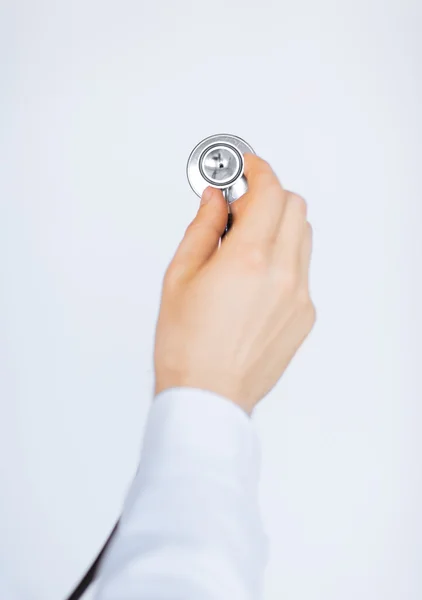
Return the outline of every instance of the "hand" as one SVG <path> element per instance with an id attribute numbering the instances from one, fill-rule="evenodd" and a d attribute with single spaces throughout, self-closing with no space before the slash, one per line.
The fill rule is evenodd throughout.
<path id="1" fill-rule="evenodd" d="M 211 391 L 230 399 L 249 413 L 279 379 L 314 324 L 315 311 L 309 295 L 308 276 L 312 242 L 311 227 L 307 221 L 305 200 L 283 189 L 271 168 L 265 161 L 251 154 L 245 154 L 245 175 L 248 181 L 248 193 L 232 204 L 234 224 L 220 246 L 219 241 L 227 222 L 227 206 L 221 191 L 211 188 L 205 189 L 197 216 L 189 227 L 165 275 L 161 308 L 157 326 L 155 352 L 156 393 L 172 387 L 193 387 Z"/>

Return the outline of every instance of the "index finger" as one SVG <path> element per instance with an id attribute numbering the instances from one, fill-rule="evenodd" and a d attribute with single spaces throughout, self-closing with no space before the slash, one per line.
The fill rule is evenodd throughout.
<path id="1" fill-rule="evenodd" d="M 278 234 L 286 199 L 286 194 L 271 166 L 263 159 L 255 155 L 248 153 L 244 155 L 245 163 L 244 173 L 248 184 L 248 190 L 245 195 L 231 204 L 231 208 L 237 228 L 242 228 L 247 234 L 256 239 L 274 240 Z"/>

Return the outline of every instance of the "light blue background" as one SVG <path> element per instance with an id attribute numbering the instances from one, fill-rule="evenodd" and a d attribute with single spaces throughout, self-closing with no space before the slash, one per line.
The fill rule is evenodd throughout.
<path id="1" fill-rule="evenodd" d="M 204 136 L 223 131 L 239 134 L 273 164 L 284 185 L 306 197 L 316 237 L 311 285 L 318 312 L 318 326 L 277 388 L 257 412 L 256 419 L 263 441 L 262 508 L 273 551 L 265 585 L 267 600 L 356 600 L 418 600 L 422 597 L 421 378 L 421 285 L 422 269 L 420 163 L 422 152 L 422 9 L 419 1 L 249 1 L 65 2 L 3 0 L 0 7 L 1 92 L 0 97 L 0 460 L 0 564 L 35 599 L 58 600 L 75 584 L 111 530 L 137 463 L 143 426 L 153 384 L 152 349 L 162 274 L 199 202 L 186 183 L 185 163 L 190 150 Z"/>

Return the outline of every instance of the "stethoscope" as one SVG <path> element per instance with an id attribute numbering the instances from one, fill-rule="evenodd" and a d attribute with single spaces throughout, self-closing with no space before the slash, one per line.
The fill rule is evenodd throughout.
<path id="1" fill-rule="evenodd" d="M 234 135 L 228 134 L 218 134 L 207 137 L 195 146 L 188 159 L 187 166 L 187 176 L 190 186 L 197 196 L 201 197 L 205 189 L 210 186 L 221 190 L 227 202 L 228 212 L 227 225 L 223 237 L 229 230 L 232 224 L 232 214 L 229 206 L 247 191 L 247 182 L 244 173 L 244 153 L 254 153 L 252 147 L 244 140 Z M 85 574 L 66 600 L 79 600 L 91 584 L 95 580 L 103 557 L 119 526 L 118 520 L 108 538 L 94 561 Z"/>

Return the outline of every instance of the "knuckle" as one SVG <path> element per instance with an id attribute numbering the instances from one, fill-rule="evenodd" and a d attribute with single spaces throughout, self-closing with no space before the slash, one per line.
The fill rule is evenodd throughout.
<path id="1" fill-rule="evenodd" d="M 309 307 L 312 324 L 314 324 L 316 321 L 317 317 L 317 313 L 315 305 L 311 299 L 310 301 L 310 307 Z"/>
<path id="2" fill-rule="evenodd" d="M 278 180 L 275 176 L 271 176 L 273 177 L 268 177 L 266 187 L 266 193 L 270 196 L 275 197 L 273 198 L 279 197 L 280 200 L 283 200 L 283 197 L 285 193 L 281 185 Z"/>
<path id="3" fill-rule="evenodd" d="M 300 289 L 297 296 L 297 301 L 300 307 L 306 311 L 309 309 L 312 303 L 308 292 L 306 289 Z"/>
<path id="4" fill-rule="evenodd" d="M 255 154 L 249 153 L 245 153 L 244 157 L 246 166 L 251 170 L 253 169 L 256 172 L 268 171 L 272 170 L 270 164 L 266 160 L 259 156 Z"/>
<path id="5" fill-rule="evenodd" d="M 201 221 L 199 218 L 195 218 L 187 227 L 185 235 L 188 236 L 195 232 L 202 227 Z"/>
<path id="6" fill-rule="evenodd" d="M 273 177 L 272 177 L 270 172 L 265 169 L 265 170 L 260 169 L 260 170 L 256 172 L 254 180 L 255 184 L 258 188 L 262 190 L 263 189 L 267 190 L 271 188 L 274 182 Z"/>
<path id="7" fill-rule="evenodd" d="M 273 174 L 273 170 L 269 162 L 266 160 L 262 158 L 259 158 L 259 162 L 260 168 L 263 173 L 272 174 Z"/>
<path id="8" fill-rule="evenodd" d="M 307 289 L 302 289 L 298 291 L 296 299 L 298 310 L 299 310 L 306 328 L 310 331 L 315 323 L 316 319 L 316 311 L 315 306 L 313 302 Z"/>
<path id="9" fill-rule="evenodd" d="M 266 182 L 270 181 L 277 180 L 275 173 L 269 162 L 255 155 L 249 155 L 247 159 L 245 154 L 245 169 L 247 176 L 253 178 L 258 185 L 262 185 Z"/>
<path id="10" fill-rule="evenodd" d="M 267 254 L 263 248 L 259 246 L 251 245 L 245 249 L 243 256 L 247 266 L 254 271 L 260 271 L 266 268 L 268 261 Z"/>
<path id="11" fill-rule="evenodd" d="M 207 235 L 208 233 L 218 237 L 222 234 L 215 219 L 196 218 L 189 226 L 186 231 L 186 237 Z"/>
<path id="12" fill-rule="evenodd" d="M 301 215 L 305 217 L 306 217 L 307 213 L 307 204 L 304 198 L 294 193 L 290 193 L 288 201 L 292 208 L 293 208 Z"/>
<path id="13" fill-rule="evenodd" d="M 281 280 L 283 288 L 287 293 L 293 294 L 296 292 L 299 282 L 299 276 L 298 272 L 294 269 L 289 269 L 281 272 Z"/>
<path id="14" fill-rule="evenodd" d="M 202 228 L 204 224 L 208 221 L 213 212 L 209 210 L 209 204 L 205 204 L 200 206 L 196 215 L 190 223 L 187 228 L 186 233 L 191 232 L 196 230 Z"/>
<path id="15" fill-rule="evenodd" d="M 306 226 L 306 234 L 312 241 L 313 237 L 313 229 L 311 224 L 307 221 Z"/>
<path id="16" fill-rule="evenodd" d="M 309 298 L 306 309 L 306 313 L 308 317 L 309 324 L 309 328 L 311 329 L 315 323 L 317 315 L 316 314 L 316 309 L 314 304 L 310 298 Z"/>
<path id="17" fill-rule="evenodd" d="M 178 264 L 177 261 L 173 261 L 169 266 L 166 271 L 164 277 L 163 285 L 165 289 L 169 289 L 170 290 L 175 288 L 178 284 L 181 278 L 182 274 L 182 270 L 181 265 Z"/>

